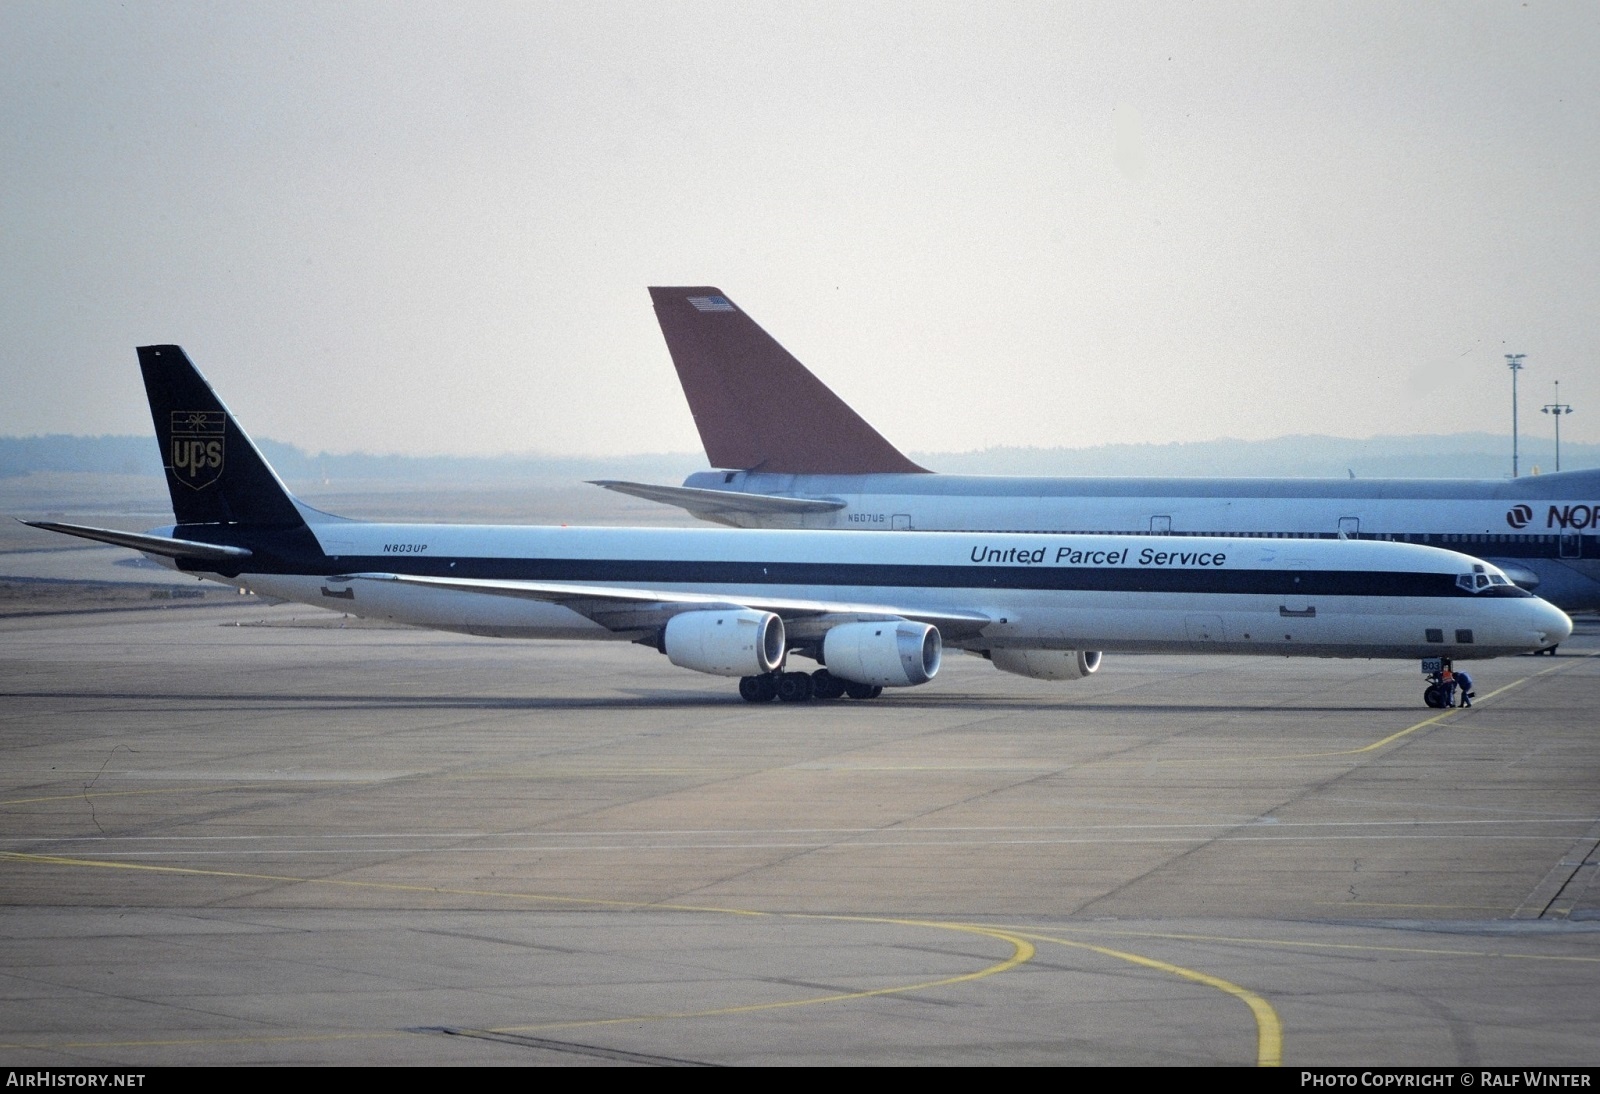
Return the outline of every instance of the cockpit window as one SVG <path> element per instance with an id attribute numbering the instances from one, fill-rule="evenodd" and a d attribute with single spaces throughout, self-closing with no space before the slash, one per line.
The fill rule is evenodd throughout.
<path id="1" fill-rule="evenodd" d="M 1486 595 L 1492 597 L 1532 597 L 1534 594 L 1520 588 L 1500 574 L 1488 574 L 1483 572 L 1482 567 L 1474 567 L 1477 572 L 1457 575 L 1456 585 L 1463 590 L 1474 595 Z"/>

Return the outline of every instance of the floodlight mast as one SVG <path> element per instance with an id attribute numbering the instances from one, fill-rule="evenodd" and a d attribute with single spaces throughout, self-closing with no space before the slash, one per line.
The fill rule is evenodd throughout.
<path id="1" fill-rule="evenodd" d="M 1560 472 L 1560 428 L 1561 418 L 1572 413 L 1573 409 L 1570 405 L 1559 403 L 1559 381 L 1555 381 L 1555 397 L 1557 401 L 1542 407 L 1542 411 L 1553 416 L 1555 423 L 1555 453 L 1556 471 Z"/>
<path id="2" fill-rule="evenodd" d="M 1524 367 L 1522 362 L 1527 354 L 1506 354 L 1507 364 L 1512 376 L 1512 414 L 1513 436 L 1513 454 L 1512 479 L 1518 478 L 1518 423 L 1517 400 L 1517 374 Z"/>

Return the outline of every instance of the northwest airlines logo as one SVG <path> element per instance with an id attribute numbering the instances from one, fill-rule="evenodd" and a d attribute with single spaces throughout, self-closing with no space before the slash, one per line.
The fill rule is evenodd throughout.
<path id="1" fill-rule="evenodd" d="M 1552 505 L 1548 509 L 1545 525 L 1546 529 L 1583 530 L 1600 526 L 1600 504 Z M 1515 529 L 1524 529 L 1533 521 L 1534 511 L 1528 504 L 1518 504 L 1507 511 L 1506 518 L 1508 525 Z"/>
<path id="2" fill-rule="evenodd" d="M 170 471 L 179 482 L 196 490 L 204 489 L 219 480 L 224 466 L 226 425 L 224 413 L 219 411 L 174 411 L 171 418 Z"/>

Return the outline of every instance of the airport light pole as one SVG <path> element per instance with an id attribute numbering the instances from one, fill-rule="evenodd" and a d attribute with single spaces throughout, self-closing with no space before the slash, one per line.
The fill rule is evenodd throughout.
<path id="1" fill-rule="evenodd" d="M 1562 416 L 1571 414 L 1573 409 L 1570 405 L 1559 403 L 1559 381 L 1555 381 L 1556 403 L 1546 405 L 1541 409 L 1544 413 L 1552 415 L 1555 421 L 1555 445 L 1556 471 L 1560 472 L 1560 424 Z"/>
<path id="2" fill-rule="evenodd" d="M 1507 363 L 1512 375 L 1512 413 L 1513 435 L 1513 458 L 1512 479 L 1518 478 L 1518 421 L 1517 398 L 1517 373 L 1524 367 L 1522 362 L 1526 354 L 1506 354 Z"/>

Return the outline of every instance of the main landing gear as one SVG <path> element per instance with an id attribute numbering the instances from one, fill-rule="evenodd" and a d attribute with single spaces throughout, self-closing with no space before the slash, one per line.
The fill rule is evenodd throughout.
<path id="1" fill-rule="evenodd" d="M 833 676 L 824 668 L 811 673 L 799 672 L 783 672 L 741 677 L 739 687 L 740 696 L 748 702 L 766 702 L 776 699 L 785 702 L 804 702 L 814 699 L 824 700 L 845 697 L 858 700 L 876 699 L 883 690 L 881 686 L 848 682 Z"/>

